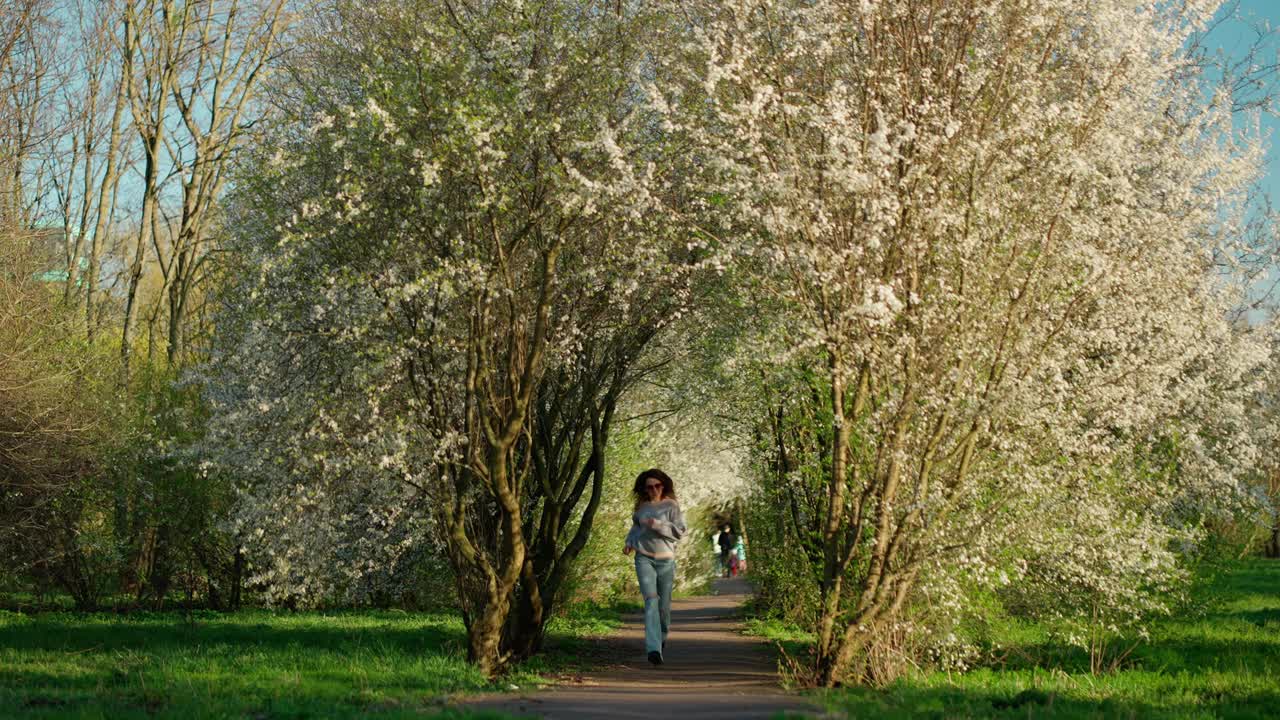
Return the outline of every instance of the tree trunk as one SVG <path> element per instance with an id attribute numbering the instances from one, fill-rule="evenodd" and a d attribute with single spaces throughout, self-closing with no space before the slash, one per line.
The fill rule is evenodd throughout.
<path id="1" fill-rule="evenodd" d="M 243 574 L 245 564 L 244 553 L 238 545 L 234 553 L 231 588 L 228 609 L 232 611 L 236 611 L 240 609 L 241 605 Z"/>
<path id="2" fill-rule="evenodd" d="M 472 663 L 487 677 L 494 677 L 504 667 L 506 660 L 500 652 L 503 625 L 508 609 L 505 599 L 491 598 L 489 603 L 484 607 L 479 618 L 472 622 L 468 628 L 468 660 Z"/>
<path id="3" fill-rule="evenodd" d="M 816 668 L 821 684 L 829 687 L 834 684 L 836 671 L 835 624 L 840 612 L 840 604 L 843 586 L 843 574 L 840 570 L 840 536 L 846 517 L 844 502 L 847 446 L 849 434 L 844 411 L 845 380 L 843 362 L 838 353 L 833 350 L 828 355 L 831 386 L 830 395 L 832 406 L 831 475 L 828 479 L 828 494 L 827 515 L 824 527 L 824 572 L 822 581 Z"/>
<path id="4" fill-rule="evenodd" d="M 508 617 L 503 634 L 502 650 L 513 658 L 522 659 L 530 657 L 542 649 L 545 638 L 545 629 L 549 618 L 554 592 L 549 593 L 544 603 L 541 587 L 536 585 L 532 588 L 526 589 L 522 588 Z"/>
<path id="5" fill-rule="evenodd" d="M 97 199 L 95 223 L 91 233 L 88 261 L 85 296 L 86 337 L 92 342 L 97 326 L 94 301 L 96 294 L 102 241 L 110 226 L 111 219 L 114 214 L 119 182 L 119 171 L 117 163 L 123 133 L 121 120 L 127 95 L 127 81 L 122 77 L 118 85 L 110 123 L 110 132 L 106 154 L 106 164 Z"/>

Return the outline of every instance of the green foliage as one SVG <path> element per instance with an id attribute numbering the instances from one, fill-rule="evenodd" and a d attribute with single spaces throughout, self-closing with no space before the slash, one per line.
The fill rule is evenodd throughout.
<path id="1" fill-rule="evenodd" d="M 144 600 L 158 606 L 171 590 L 182 590 L 188 599 L 218 605 L 235 602 L 239 580 L 233 542 L 219 528 L 231 500 L 230 485 L 224 479 L 204 473 L 186 450 L 202 435 L 206 417 L 197 388 L 178 386 L 179 370 L 164 365 L 149 352 L 139 352 L 129 386 L 121 388 L 119 376 L 119 340 L 113 328 L 103 328 L 90 340 L 77 307 L 66 304 L 53 288 L 29 281 L 33 250 L 10 238 L 0 238 L 0 263 L 20 270 L 0 277 L 0 303 L 13 310 L 0 314 L 0 492 L 0 557 L 6 570 L 0 590 L 34 591 L 40 601 L 56 590 L 70 596 L 76 607 L 91 610 L 109 596 L 116 602 Z"/>
<path id="2" fill-rule="evenodd" d="M 749 561 L 750 577 L 757 590 L 757 608 L 763 616 L 794 622 L 809 622 L 815 616 L 818 604 L 818 587 L 814 580 L 815 568 L 812 559 L 799 550 L 797 545 L 779 532 L 763 513 L 749 515 L 752 531 L 752 546 Z"/>
<path id="3" fill-rule="evenodd" d="M 767 615 L 795 622 L 807 622 L 817 614 L 822 552 L 821 520 L 825 512 L 825 487 L 831 472 L 828 459 L 830 418 L 829 391 L 821 376 L 798 367 L 778 369 L 772 380 L 762 383 L 761 391 L 767 403 L 767 420 L 757 432 L 757 443 L 752 449 L 758 489 L 747 506 L 748 523 L 752 533 L 751 574 L 757 588 L 758 609 Z"/>
<path id="4" fill-rule="evenodd" d="M 109 483 L 117 540 L 130 563 L 119 570 L 122 588 L 158 607 L 170 591 L 179 591 L 189 603 L 196 600 L 216 608 L 239 603 L 241 567 L 236 561 L 237 542 L 222 528 L 234 498 L 230 478 L 204 471 L 190 449 L 202 436 L 207 414 L 198 388 L 182 385 L 176 371 L 152 366 L 136 371 L 131 403 L 130 430 L 127 441 L 112 450 L 105 479 Z"/>
<path id="5" fill-rule="evenodd" d="M 642 451 L 642 435 L 633 428 L 620 424 L 611 433 L 606 453 L 606 471 L 602 503 L 596 514 L 590 538 L 574 565 L 562 591 L 565 598 L 572 602 L 587 601 L 606 604 L 626 601 L 638 597 L 632 559 L 622 554 L 625 537 L 630 528 L 633 497 L 631 493 L 635 476 L 649 466 Z"/>
<path id="6" fill-rule="evenodd" d="M 719 575 L 718 553 L 712 553 L 709 539 L 714 533 L 718 513 L 713 508 L 695 507 L 685 509 L 686 522 L 689 529 L 688 534 L 678 547 L 678 561 L 676 582 L 673 592 L 675 598 L 693 597 L 713 594 L 713 580 Z M 638 584 L 635 588 L 638 597 Z"/>

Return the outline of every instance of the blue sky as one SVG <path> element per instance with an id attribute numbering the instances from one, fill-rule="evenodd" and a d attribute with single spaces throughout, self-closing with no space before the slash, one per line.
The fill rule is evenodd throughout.
<path id="1" fill-rule="evenodd" d="M 1220 24 L 1207 39 L 1207 46 L 1218 49 L 1228 58 L 1243 58 L 1250 46 L 1258 41 L 1258 32 L 1253 26 L 1263 28 L 1280 28 L 1280 0 L 1240 0 L 1238 5 L 1228 1 L 1223 11 L 1228 12 L 1235 8 L 1239 17 Z M 1262 189 L 1270 196 L 1274 207 L 1280 207 L 1280 120 L 1275 113 L 1263 112 L 1258 119 L 1268 145 Z M 1256 61 L 1265 64 L 1280 64 L 1280 38 L 1270 35 L 1264 42 Z M 1261 283 L 1249 294 L 1255 298 L 1261 298 L 1277 289 L 1278 271 L 1274 268 L 1261 279 Z M 1269 313 L 1262 309 L 1247 312 L 1246 317 L 1251 324 L 1264 323 Z M 1250 118 L 1240 117 L 1237 122 L 1240 128 L 1251 122 Z M 1280 77 L 1272 80 L 1272 88 L 1280 88 Z M 1274 304 L 1276 300 L 1273 296 L 1267 304 Z"/>
<path id="2" fill-rule="evenodd" d="M 1280 0 L 1240 0 L 1239 13 L 1244 20 L 1228 21 L 1219 26 L 1208 39 L 1209 46 L 1220 48 L 1228 57 L 1241 58 L 1256 37 L 1249 26 L 1249 22 L 1260 22 L 1268 24 L 1272 28 L 1280 28 Z M 1280 150 L 1276 147 L 1280 140 L 1280 119 L 1271 114 L 1264 114 L 1261 119 L 1264 130 L 1269 132 L 1268 169 L 1265 185 L 1280 206 Z M 1273 37 L 1266 42 L 1260 60 L 1272 63 L 1280 61 L 1280 38 Z"/>

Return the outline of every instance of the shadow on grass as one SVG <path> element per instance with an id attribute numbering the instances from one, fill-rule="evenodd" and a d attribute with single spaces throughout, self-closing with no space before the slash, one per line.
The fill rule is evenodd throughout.
<path id="1" fill-rule="evenodd" d="M 1250 558 L 1233 563 L 1230 567 L 1215 578 L 1216 590 L 1222 595 L 1227 597 L 1252 595 L 1259 596 L 1274 596 L 1277 591 L 1277 583 L 1280 579 L 1280 559 Z"/>
<path id="2" fill-rule="evenodd" d="M 191 622 L 173 613 L 138 613 L 117 617 L 98 614 L 59 614 L 55 616 L 35 616 L 34 621 L 7 625 L 0 621 L 0 647 L 12 650 L 101 651 L 145 649 L 156 656 L 191 649 L 194 643 L 203 646 L 225 646 L 261 650 L 279 649 L 293 651 L 349 649 L 353 647 L 371 647 L 408 654 L 461 650 L 466 647 L 466 637 L 459 622 L 456 628 L 436 616 L 420 618 L 407 614 L 339 614 L 320 616 L 297 616 L 256 613 L 249 615 L 214 615 Z M 340 623 L 344 616 L 386 621 L 380 625 L 345 626 Z M 337 621 L 332 625 L 325 625 L 328 620 Z"/>
<path id="3" fill-rule="evenodd" d="M 1228 614 L 1227 617 L 1238 618 L 1246 622 L 1262 627 L 1269 625 L 1277 625 L 1277 630 L 1280 630 L 1280 607 L 1257 610 L 1245 611 L 1241 611 Z M 1280 587 L 1277 587 L 1275 592 L 1280 592 Z"/>
<path id="4" fill-rule="evenodd" d="M 119 651 L 144 651 L 154 659 L 191 650 L 195 647 L 260 652 L 278 651 L 304 655 L 316 651 L 376 650 L 380 653 L 418 656 L 428 654 L 464 656 L 467 640 L 460 618 L 442 613 L 419 614 L 390 611 L 349 611 L 326 613 L 295 613 L 253 610 L 236 613 L 199 612 L 189 621 L 182 613 L 138 612 L 128 614 L 59 612 L 34 615 L 0 615 L 0 647 L 10 652 L 109 653 L 119 655 Z M 594 638 L 606 635 L 619 625 L 622 615 L 639 609 L 635 603 L 607 604 L 580 604 L 550 622 L 547 633 L 546 647 L 555 650 L 573 650 L 593 644 Z"/>
<path id="5" fill-rule="evenodd" d="M 623 616 L 642 611 L 641 604 L 628 601 L 615 601 L 610 603 L 583 602 L 571 606 L 549 623 L 543 646 L 543 652 L 525 662 L 522 667 L 532 672 L 558 675 L 587 669 L 604 650 L 600 639 L 605 638 L 621 625 Z"/>

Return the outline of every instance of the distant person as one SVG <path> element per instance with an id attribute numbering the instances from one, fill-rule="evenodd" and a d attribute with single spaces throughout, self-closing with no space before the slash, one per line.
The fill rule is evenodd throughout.
<path id="1" fill-rule="evenodd" d="M 669 632 L 671 599 L 676 566 L 675 553 L 677 541 L 685 534 L 687 528 L 677 500 L 672 479 L 659 469 L 648 469 L 637 477 L 633 490 L 636 499 L 632 526 L 625 540 L 624 554 L 630 555 L 634 552 L 637 577 L 644 602 L 645 642 L 648 660 L 655 665 L 662 664 L 666 638 Z"/>
<path id="2" fill-rule="evenodd" d="M 731 566 L 730 562 L 733 548 L 736 544 L 737 538 L 731 530 L 731 526 L 726 524 L 723 528 L 718 539 L 720 550 L 721 566 L 722 570 L 721 575 L 727 577 L 731 571 Z"/>
<path id="3" fill-rule="evenodd" d="M 743 537 L 739 534 L 733 549 L 731 558 L 732 566 L 731 575 L 735 577 L 746 572 L 746 556 L 745 543 Z"/>

